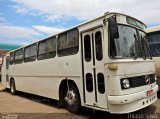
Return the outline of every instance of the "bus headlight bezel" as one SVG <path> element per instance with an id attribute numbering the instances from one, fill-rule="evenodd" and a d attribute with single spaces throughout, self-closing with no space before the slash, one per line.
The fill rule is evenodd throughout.
<path id="1" fill-rule="evenodd" d="M 130 80 L 126 78 L 124 79 L 123 79 L 121 84 L 123 88 L 123 89 L 127 89 L 130 88 L 131 84 L 130 86 Z"/>

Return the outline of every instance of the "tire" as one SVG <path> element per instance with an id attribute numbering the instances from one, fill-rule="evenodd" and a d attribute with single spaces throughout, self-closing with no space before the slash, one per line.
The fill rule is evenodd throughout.
<path id="1" fill-rule="evenodd" d="M 78 89 L 75 85 L 71 83 L 70 85 L 69 83 L 69 89 L 65 94 L 65 99 L 64 97 L 65 103 L 65 105 L 67 109 L 68 110 L 73 113 L 77 114 L 79 112 L 81 105 L 80 97 Z"/>
<path id="2" fill-rule="evenodd" d="M 10 91 L 12 95 L 15 95 L 16 93 L 16 87 L 15 82 L 12 78 L 10 84 Z"/>

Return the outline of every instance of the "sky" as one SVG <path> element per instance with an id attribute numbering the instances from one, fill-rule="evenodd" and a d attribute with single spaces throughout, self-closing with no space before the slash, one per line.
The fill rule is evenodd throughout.
<path id="1" fill-rule="evenodd" d="M 106 12 L 120 12 L 134 17 L 142 21 L 149 27 L 160 25 L 160 0 L 0 0 L 0 42 L 26 45 L 28 44 L 55 34 L 74 26 L 104 14 Z"/>

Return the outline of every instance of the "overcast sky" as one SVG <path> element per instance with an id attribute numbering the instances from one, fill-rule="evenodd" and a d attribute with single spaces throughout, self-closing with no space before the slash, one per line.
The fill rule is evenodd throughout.
<path id="1" fill-rule="evenodd" d="M 98 16 L 102 15 L 108 11 L 121 12 L 132 16 L 142 21 L 149 27 L 153 26 L 160 25 L 160 0 L 0 0 L 0 42 L 14 43 L 19 44 L 27 44 L 37 40 L 39 40 L 51 35 L 59 32 L 83 22 Z"/>

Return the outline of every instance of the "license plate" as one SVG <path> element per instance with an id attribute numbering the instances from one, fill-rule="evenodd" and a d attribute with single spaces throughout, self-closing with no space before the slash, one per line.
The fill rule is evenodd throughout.
<path id="1" fill-rule="evenodd" d="M 148 95 L 146 96 L 150 96 L 154 94 L 154 91 L 152 90 L 148 90 L 146 94 Z"/>

